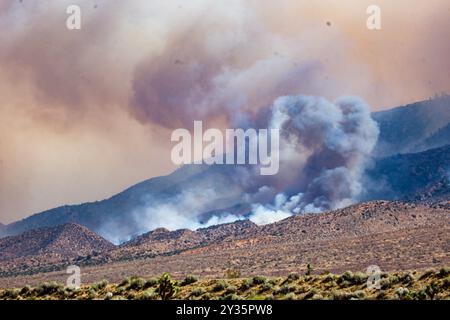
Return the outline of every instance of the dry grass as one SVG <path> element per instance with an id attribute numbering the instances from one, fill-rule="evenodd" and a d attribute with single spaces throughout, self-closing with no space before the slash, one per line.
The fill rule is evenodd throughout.
<path id="1" fill-rule="evenodd" d="M 201 279 L 191 276 L 178 281 L 173 281 L 175 294 L 172 299 L 232 300 L 236 299 L 253 300 L 285 300 L 289 299 L 302 300 L 314 299 L 318 300 L 327 299 L 340 300 L 383 299 L 428 300 L 433 299 L 450 300 L 450 267 L 437 270 L 385 273 L 381 277 L 381 290 L 369 290 L 366 285 L 367 275 L 363 273 L 353 273 L 349 271 L 339 275 L 330 274 L 312 275 L 296 275 L 292 274 L 286 277 L 256 277 L 244 279 Z M 85 286 L 77 290 L 64 287 L 57 283 L 45 283 L 35 287 L 26 286 L 22 288 L 0 290 L 0 299 L 7 299 L 31 300 L 68 299 L 90 300 L 94 299 L 131 300 L 156 300 L 161 299 L 161 281 L 157 279 L 145 279 L 136 277 L 126 279 L 118 284 L 110 284 L 104 281 Z"/>

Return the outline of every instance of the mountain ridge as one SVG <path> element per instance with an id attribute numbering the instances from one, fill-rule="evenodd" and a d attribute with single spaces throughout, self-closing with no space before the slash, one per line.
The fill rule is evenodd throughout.
<path id="1" fill-rule="evenodd" d="M 33 229 L 52 226 L 72 222 L 85 226 L 114 242 L 120 243 L 146 232 L 150 228 L 143 228 L 141 223 L 143 211 L 148 207 L 154 207 L 159 204 L 176 203 L 180 195 L 187 190 L 211 190 L 217 198 L 204 207 L 198 209 L 201 214 L 198 218 L 200 223 L 205 223 L 211 216 L 218 216 L 226 212 L 239 216 L 244 216 L 250 212 L 251 208 L 250 204 L 242 203 L 239 197 L 242 193 L 233 180 L 233 168 L 224 166 L 188 165 L 182 167 L 168 175 L 149 179 L 132 186 L 117 194 L 103 200 L 75 205 L 68 205 L 55 208 L 38 213 L 0 228 L 0 236 L 15 235 Z M 450 96 L 444 95 L 434 99 L 414 103 L 409 105 L 373 113 L 374 119 L 379 122 L 381 133 L 377 151 L 387 156 L 375 158 L 375 170 L 369 169 L 368 175 L 374 177 L 374 173 L 388 167 L 392 168 L 389 162 L 396 157 L 388 154 L 393 150 L 403 152 L 426 148 L 444 143 L 450 144 L 450 138 L 445 127 L 450 125 Z M 373 195 L 363 195 L 362 201 L 378 199 L 421 201 L 420 189 L 415 195 L 396 190 L 388 189 L 380 190 L 372 189 Z M 443 175 L 440 180 L 433 176 L 428 185 L 423 183 L 424 192 L 433 194 L 446 183 Z M 115 239 L 111 238 L 109 229 L 116 229 Z M 380 177 L 375 177 L 373 185 L 380 185 Z M 429 166 L 430 174 L 434 175 L 435 169 Z M 399 170 L 392 170 L 393 177 Z M 388 192 L 393 194 L 389 197 L 385 197 Z M 392 189 L 392 181 L 387 181 Z M 402 121 L 407 123 L 403 125 L 398 124 Z M 426 196 L 426 200 L 434 197 Z M 398 144 L 406 146 L 400 148 Z"/>
<path id="2" fill-rule="evenodd" d="M 109 242 L 83 226 L 72 223 L 69 223 L 53 227 L 36 229 L 31 230 L 16 236 L 11 236 L 0 239 L 0 263 L 6 263 L 6 266 L 17 266 L 18 261 L 24 260 L 29 261 L 31 265 L 49 264 L 75 258 L 79 256 L 86 256 L 92 254 L 97 254 L 103 251 L 111 250 L 114 246 Z"/>
<path id="3" fill-rule="evenodd" d="M 324 271 L 361 270 L 372 264 L 377 264 L 384 270 L 405 270 L 409 268 L 426 268 L 449 264 L 448 237 L 450 230 L 450 208 L 445 206 L 386 201 L 370 201 L 345 208 L 316 214 L 295 215 L 275 223 L 259 226 L 246 220 L 195 230 L 181 229 L 172 231 L 162 228 L 158 228 L 119 246 L 109 245 L 95 253 L 88 250 L 84 256 L 66 255 L 43 255 L 39 258 L 34 254 L 0 259 L 0 283 L 24 283 L 58 276 L 67 265 L 75 264 L 83 268 L 83 280 L 94 282 L 106 278 L 119 282 L 125 275 L 139 274 L 151 277 L 166 271 L 178 277 L 189 274 L 211 277 L 222 276 L 229 268 L 241 270 L 244 276 L 255 274 L 277 275 L 297 271 L 308 263 L 314 264 L 314 269 Z M 68 224 L 70 228 L 86 233 L 83 227 Z M 9 239 L 10 246 L 17 243 L 16 239 L 24 236 L 20 235 Z M 62 242 L 67 246 L 78 247 L 72 243 Z"/>

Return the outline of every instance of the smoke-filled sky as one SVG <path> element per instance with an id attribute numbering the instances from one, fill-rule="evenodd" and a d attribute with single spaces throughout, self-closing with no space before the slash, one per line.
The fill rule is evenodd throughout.
<path id="1" fill-rule="evenodd" d="M 58 205 L 96 200 L 109 196 L 138 181 L 170 172 L 174 168 L 170 160 L 170 132 L 177 127 L 191 128 L 194 120 L 205 120 L 209 126 L 223 127 L 241 120 L 236 118 L 240 111 L 256 114 L 257 110 L 271 105 L 277 97 L 289 94 L 317 95 L 333 100 L 342 95 L 360 95 L 375 111 L 427 98 L 437 93 L 450 91 L 450 2 L 446 0 L 413 1 L 407 0 L 323 0 L 312 1 L 292 0 L 267 1 L 261 0 L 193 0 L 189 1 L 161 0 L 57 0 L 1 0 L 0 8 L 0 222 L 6 223 Z M 381 6 L 382 30 L 372 32 L 366 28 L 366 9 L 371 3 Z M 66 9 L 69 4 L 78 4 L 82 11 L 82 30 L 68 30 Z"/>

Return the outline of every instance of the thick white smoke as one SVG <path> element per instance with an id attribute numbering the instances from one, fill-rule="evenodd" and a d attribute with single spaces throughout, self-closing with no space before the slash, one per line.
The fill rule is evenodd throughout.
<path id="1" fill-rule="evenodd" d="M 286 217 L 282 213 L 289 215 L 307 212 L 318 212 L 340 208 L 354 203 L 363 190 L 361 179 L 369 157 L 378 139 L 379 131 L 377 124 L 371 117 L 368 106 L 360 99 L 355 97 L 344 97 L 339 99 L 334 103 L 320 97 L 300 96 L 285 96 L 277 99 L 272 108 L 272 116 L 270 120 L 270 128 L 279 128 L 282 136 L 280 147 L 280 162 L 281 173 L 277 180 L 283 179 L 285 188 L 276 200 L 274 205 L 254 205 L 252 219 L 254 215 Z"/>
<path id="2" fill-rule="evenodd" d="M 307 96 L 284 96 L 277 99 L 272 106 L 265 120 L 261 120 L 255 126 L 280 130 L 280 170 L 277 175 L 268 177 L 258 175 L 259 170 L 251 167 L 233 167 L 232 171 L 217 167 L 213 170 L 214 174 L 210 175 L 205 171 L 203 180 L 197 182 L 169 198 L 162 199 L 148 198 L 144 207 L 136 209 L 131 215 L 137 230 L 137 234 L 162 227 L 172 230 L 183 228 L 195 229 L 246 218 L 258 224 L 272 223 L 295 214 L 320 212 L 339 208 L 353 204 L 364 189 L 361 182 L 365 168 L 378 137 L 379 132 L 376 122 L 372 120 L 368 106 L 361 99 L 354 97 L 343 97 L 333 103 L 321 97 Z M 203 213 L 217 209 L 218 200 L 230 196 L 233 189 L 233 199 L 247 205 L 252 209 L 246 214 L 218 210 L 205 221 Z M 233 180 L 221 179 L 233 175 Z"/>

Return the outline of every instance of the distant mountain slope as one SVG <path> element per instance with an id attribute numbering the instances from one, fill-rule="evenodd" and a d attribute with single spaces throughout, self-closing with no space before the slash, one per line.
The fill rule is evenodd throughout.
<path id="1" fill-rule="evenodd" d="M 211 216 L 226 212 L 244 217 L 250 210 L 248 203 L 242 203 L 241 198 L 243 191 L 239 187 L 240 183 L 235 183 L 237 166 L 215 166 L 189 165 L 181 168 L 169 175 L 150 179 L 135 185 L 108 199 L 90 203 L 60 207 L 42 212 L 0 228 L 0 236 L 16 235 L 28 230 L 45 227 L 49 227 L 71 222 L 82 225 L 114 242 L 123 242 L 152 228 L 143 225 L 147 208 L 154 208 L 162 204 L 178 203 L 180 195 L 192 192 L 192 198 L 204 197 L 204 201 L 191 201 L 199 206 L 194 209 L 201 214 L 199 221 L 204 224 Z M 374 153 L 378 158 L 374 169 L 370 170 L 369 175 L 381 189 L 377 189 L 369 186 L 370 192 L 364 199 L 421 199 L 420 190 L 435 194 L 438 189 L 442 196 L 446 195 L 442 165 L 449 159 L 444 156 L 438 159 L 433 153 L 420 155 L 420 164 L 412 156 L 382 159 L 380 156 L 423 150 L 450 143 L 449 138 L 450 108 L 450 96 L 442 96 L 437 98 L 385 111 L 373 113 L 373 117 L 379 124 L 381 131 L 379 142 Z M 441 161 L 439 166 L 434 165 L 432 161 Z M 426 163 L 426 167 L 419 168 L 421 162 Z M 402 163 L 401 171 L 397 166 Z M 115 230 L 113 234 L 108 230 Z"/>
<path id="2" fill-rule="evenodd" d="M 276 223 L 260 226 L 246 220 L 215 226 L 194 231 L 184 229 L 173 231 L 161 228 L 154 230 L 124 244 L 107 253 L 108 261 L 132 260 L 167 255 L 175 255 L 191 250 L 208 250 L 217 246 L 232 247 L 238 246 L 243 247 L 256 243 L 271 245 L 277 243 L 282 247 L 283 243 L 296 242 L 309 242 L 360 237 L 366 237 L 370 235 L 426 227 L 437 226 L 450 223 L 450 212 L 442 208 L 410 203 L 383 201 L 371 201 L 342 209 L 318 214 L 309 214 L 293 216 Z M 91 258 L 102 262 L 104 257 L 100 256 Z"/>
<path id="3" fill-rule="evenodd" d="M 414 150 L 418 152 L 424 151 L 429 149 L 436 148 L 450 144 L 450 123 L 444 127 L 440 129 L 432 135 L 424 140 L 415 147 Z"/>
<path id="4" fill-rule="evenodd" d="M 222 276 L 229 267 L 240 270 L 243 276 L 256 275 L 278 275 L 303 270 L 307 263 L 311 263 L 317 272 L 325 271 L 365 270 L 369 265 L 376 264 L 384 271 L 445 266 L 450 263 L 448 251 L 448 235 L 450 231 L 450 211 L 443 206 L 433 206 L 411 203 L 380 201 L 372 201 L 329 212 L 293 216 L 273 224 L 258 226 L 248 221 L 241 221 L 194 231 L 184 230 L 169 231 L 161 228 L 145 234 L 118 247 L 113 247 L 98 254 L 69 260 L 63 258 L 50 260 L 44 259 L 35 264 L 36 255 L 16 257 L 13 261 L 0 261 L 0 283 L 13 281 L 17 279 L 23 282 L 41 280 L 44 275 L 36 277 L 36 273 L 62 270 L 69 264 L 75 263 L 83 268 L 83 281 L 94 282 L 106 277 L 114 281 L 119 281 L 128 275 L 140 275 L 150 277 L 166 272 L 181 277 L 191 274 L 215 277 Z M 9 241 L 9 247 L 3 246 L 3 252 L 23 250 L 15 245 L 13 241 Z M 61 248 L 67 248 L 72 244 L 66 242 L 57 245 Z M 59 272 L 50 276 L 59 276 Z"/>
<path id="5" fill-rule="evenodd" d="M 441 133 L 439 137 L 427 142 L 426 140 L 437 133 L 441 129 L 450 124 L 450 95 L 443 95 L 439 97 L 384 111 L 372 113 L 372 117 L 379 123 L 380 133 L 378 143 L 374 151 L 374 155 L 378 157 L 383 157 L 401 153 L 408 153 L 417 151 L 417 146 L 421 145 L 421 150 L 439 147 L 443 145 L 450 144 L 450 136 Z"/>
<path id="6" fill-rule="evenodd" d="M 450 199 L 450 145 L 418 153 L 393 156 L 376 161 L 374 167 L 367 171 L 370 180 L 365 183 L 368 190 L 367 198 L 372 199 L 399 200 L 424 200 L 437 201 Z"/>
<path id="7" fill-rule="evenodd" d="M 116 236 L 122 240 L 127 240 L 130 236 L 142 233 L 142 219 L 138 210 L 176 201 L 178 196 L 186 192 L 197 192 L 201 194 L 206 190 L 214 194 L 214 198 L 210 197 L 207 203 L 200 208 L 201 212 L 209 212 L 238 205 L 238 199 L 241 194 L 238 184 L 234 183 L 233 166 L 220 166 L 186 165 L 167 176 L 153 178 L 140 183 L 106 200 L 83 204 L 60 207 L 36 214 L 14 223 L 7 225 L 4 229 L 4 235 L 16 235 L 28 230 L 73 222 L 84 226 L 102 235 L 107 237 L 104 226 L 106 222 L 118 232 Z"/>
<path id="8" fill-rule="evenodd" d="M 20 258 L 24 258 L 50 261 L 55 260 L 59 261 L 80 256 L 85 256 L 93 253 L 111 250 L 114 246 L 109 242 L 86 228 L 76 224 L 70 223 L 54 227 L 31 230 L 20 235 L 0 239 L 0 261 L 3 261 Z"/>

